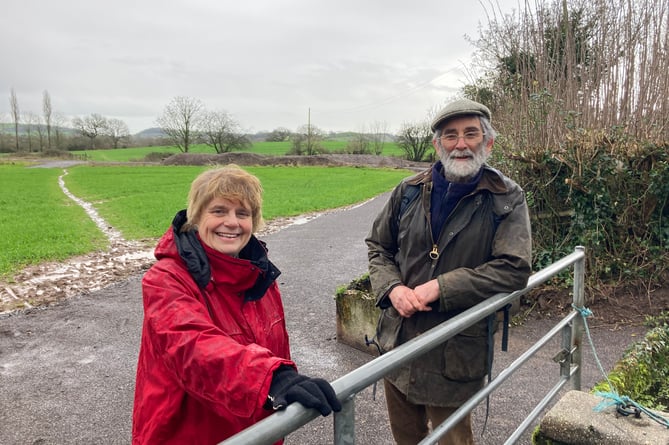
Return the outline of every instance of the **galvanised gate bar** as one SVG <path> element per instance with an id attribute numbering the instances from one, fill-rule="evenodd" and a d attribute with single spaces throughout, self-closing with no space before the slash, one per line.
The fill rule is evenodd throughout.
<path id="1" fill-rule="evenodd" d="M 331 383 L 343 407 L 340 413 L 334 413 L 334 432 L 333 445 L 355 445 L 355 422 L 354 413 L 355 395 L 400 366 L 427 352 L 477 322 L 495 313 L 541 284 L 573 265 L 573 306 L 582 309 L 584 305 L 585 247 L 577 246 L 574 252 L 532 275 L 525 288 L 509 294 L 498 294 L 473 307 L 416 338 L 374 359 Z M 514 444 L 526 430 L 530 428 L 541 412 L 570 380 L 574 390 L 581 390 L 581 349 L 584 321 L 575 308 L 538 341 L 469 400 L 442 424 L 436 427 L 419 445 L 436 444 L 439 438 L 453 425 L 473 409 L 507 379 L 543 346 L 558 334 L 562 334 L 562 349 L 557 357 L 560 367 L 560 379 L 507 440 L 505 444 Z M 219 445 L 270 445 L 321 415 L 315 410 L 307 409 L 298 403 L 293 403 L 284 410 L 278 412 L 224 441 Z"/>

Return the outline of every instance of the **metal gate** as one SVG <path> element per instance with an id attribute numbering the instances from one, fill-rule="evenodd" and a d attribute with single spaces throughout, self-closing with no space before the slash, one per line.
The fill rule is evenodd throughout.
<path id="1" fill-rule="evenodd" d="M 470 412 L 508 378 L 543 346 L 560 333 L 562 337 L 562 349 L 556 358 L 560 364 L 560 379 L 507 440 L 504 444 L 514 444 L 566 384 L 571 381 L 573 390 L 581 390 L 581 343 L 585 323 L 576 308 L 584 308 L 585 251 L 584 247 L 578 246 L 573 253 L 530 276 L 526 288 L 507 294 L 498 294 L 477 305 L 406 343 L 374 359 L 331 383 L 342 405 L 342 410 L 334 415 L 334 432 L 333 445 L 355 445 L 355 420 L 354 415 L 355 395 L 382 378 L 388 373 L 434 348 L 473 324 L 493 314 L 559 273 L 573 265 L 573 310 L 539 340 L 464 404 L 442 424 L 437 426 L 419 445 L 435 444 L 451 427 Z M 284 410 L 276 413 L 224 441 L 219 445 L 264 445 L 274 443 L 321 415 L 315 410 L 307 409 L 298 403 L 293 403 Z"/>

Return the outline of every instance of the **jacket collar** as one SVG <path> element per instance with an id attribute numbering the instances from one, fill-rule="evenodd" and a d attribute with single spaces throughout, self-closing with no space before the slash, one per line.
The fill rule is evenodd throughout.
<path id="1" fill-rule="evenodd" d="M 190 274 L 202 290 L 211 282 L 212 272 L 210 265 L 212 261 L 220 268 L 220 259 L 218 253 L 204 247 L 198 235 L 196 230 L 180 231 L 186 221 L 186 210 L 181 210 L 176 214 L 172 224 L 173 235 L 179 255 L 184 262 Z M 260 299 L 271 285 L 281 273 L 277 267 L 268 259 L 266 245 L 252 234 L 248 244 L 241 251 L 238 259 L 231 257 L 224 259 L 234 262 L 247 261 L 259 271 L 256 279 L 244 292 L 244 300 L 251 301 Z"/>

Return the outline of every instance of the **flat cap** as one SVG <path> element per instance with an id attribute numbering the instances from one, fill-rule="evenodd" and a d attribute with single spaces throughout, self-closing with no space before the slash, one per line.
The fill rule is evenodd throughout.
<path id="1" fill-rule="evenodd" d="M 485 117 L 490 120 L 491 118 L 491 112 L 486 106 L 477 102 L 467 99 L 460 99 L 452 102 L 447 105 L 437 113 L 431 124 L 431 129 L 433 132 L 443 123 L 447 120 L 456 117 L 466 115 L 477 115 Z"/>

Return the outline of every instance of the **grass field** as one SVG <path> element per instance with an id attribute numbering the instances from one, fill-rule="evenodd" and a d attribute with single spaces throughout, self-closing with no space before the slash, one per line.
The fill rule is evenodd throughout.
<path id="1" fill-rule="evenodd" d="M 94 250 L 106 246 L 107 240 L 82 208 L 65 196 L 57 184 L 62 170 L 34 168 L 26 168 L 20 165 L 0 165 L 0 242 L 0 276 L 19 269 L 26 265 L 48 260 L 59 260 Z"/>
<path id="2" fill-rule="evenodd" d="M 73 155 L 84 156 L 88 160 L 100 162 L 136 162 L 143 161 L 150 153 L 168 153 L 175 154 L 180 153 L 179 149 L 174 146 L 155 146 L 153 147 L 142 147 L 108 150 L 89 150 L 71 151 Z M 286 155 L 291 149 L 291 142 L 256 142 L 248 152 L 265 155 L 279 156 Z M 346 141 L 332 141 L 328 140 L 322 142 L 323 147 L 330 152 L 341 152 L 346 146 Z M 400 157 L 404 156 L 404 152 L 394 143 L 385 143 L 383 155 Z M 190 152 L 195 153 L 208 153 L 213 154 L 214 150 L 210 147 L 204 144 L 197 144 L 190 147 Z"/>
<path id="3" fill-rule="evenodd" d="M 63 169 L 26 168 L 20 165 L 0 165 L 0 200 L 3 210 L 0 220 L 0 276 L 6 276 L 26 265 L 47 260 L 60 259 L 106 247 L 106 239 L 81 208 L 66 197 L 57 185 Z M 159 237 L 168 227 L 176 211 L 185 208 L 188 190 L 193 179 L 207 167 L 181 166 L 125 166 L 80 166 L 69 168 L 64 180 L 66 186 L 75 196 L 92 203 L 101 216 L 127 239 L 151 239 Z M 284 216 L 291 216 L 349 205 L 366 200 L 390 189 L 411 172 L 403 170 L 343 167 L 249 167 L 246 169 L 258 176 L 264 187 L 263 213 L 266 220 Z"/>

